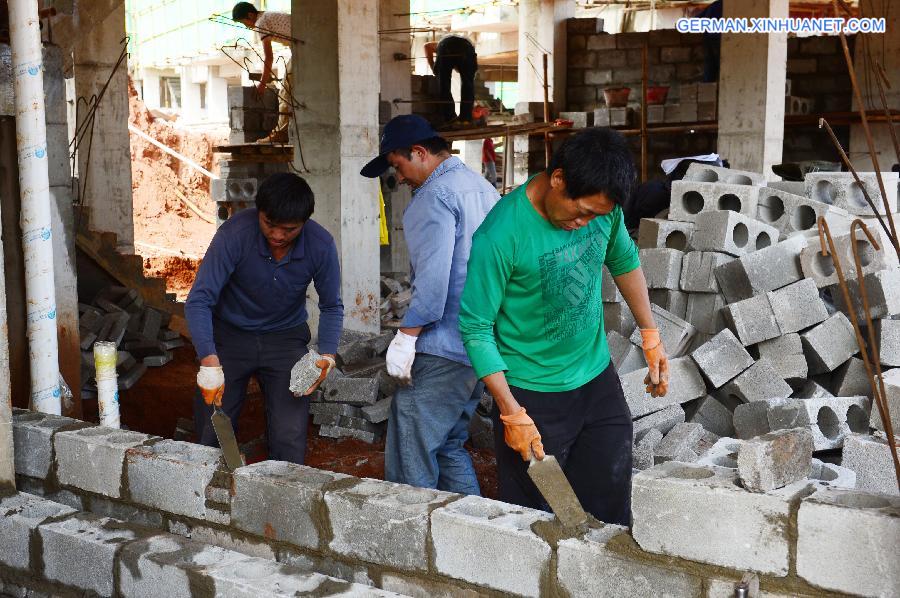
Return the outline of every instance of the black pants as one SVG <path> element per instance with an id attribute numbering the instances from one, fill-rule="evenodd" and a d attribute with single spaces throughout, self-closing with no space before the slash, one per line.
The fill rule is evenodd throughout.
<path id="1" fill-rule="evenodd" d="M 474 48 L 470 42 L 463 38 L 450 36 L 441 41 L 437 47 L 434 68 L 434 72 L 437 79 L 440 99 L 444 102 L 442 108 L 446 120 L 452 120 L 456 115 L 455 106 L 451 90 L 451 80 L 453 69 L 460 73 L 461 83 L 460 118 L 464 120 L 472 120 L 472 110 L 474 102 L 474 81 L 477 70 L 477 56 Z"/>
<path id="2" fill-rule="evenodd" d="M 512 394 L 533 419 L 541 435 L 546 454 L 556 456 L 584 509 L 602 522 L 630 526 L 630 510 L 632 459 L 632 423 L 631 416 L 615 367 L 611 364 L 601 374 L 580 388 L 565 392 L 539 392 L 511 387 Z M 495 406 L 493 413 L 495 441 L 500 499 L 513 504 L 550 511 L 549 507 L 527 474 L 528 462 L 505 444 L 499 412 Z"/>
<path id="3" fill-rule="evenodd" d="M 216 319 L 213 326 L 216 350 L 224 372 L 225 382 L 222 409 L 230 418 L 237 433 L 237 422 L 243 406 L 250 377 L 255 376 L 264 394 L 269 459 L 304 464 L 309 411 L 309 397 L 293 397 L 289 389 L 290 373 L 293 366 L 307 351 L 307 345 L 310 340 L 310 331 L 307 324 L 282 331 L 266 333 L 255 333 L 242 330 Z M 209 446 L 219 446 L 211 423 L 212 407 L 205 404 L 198 389 L 194 399 L 195 427 L 200 443 Z"/>

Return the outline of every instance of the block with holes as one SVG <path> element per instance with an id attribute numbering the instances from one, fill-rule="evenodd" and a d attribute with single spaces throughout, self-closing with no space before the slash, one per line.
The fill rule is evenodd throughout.
<path id="1" fill-rule="evenodd" d="M 691 241 L 694 249 L 704 251 L 717 251 L 726 253 L 736 256 L 742 256 L 770 246 L 778 241 L 779 233 L 775 228 L 736 212 L 727 211 L 718 211 L 704 212 L 698 215 L 695 221 L 695 230 Z"/>
<path id="2" fill-rule="evenodd" d="M 847 229 L 851 218 L 850 214 L 845 210 L 784 191 L 768 187 L 763 187 L 760 192 L 757 205 L 757 219 L 773 226 L 779 230 L 782 238 L 786 238 L 796 233 L 812 233 L 816 231 L 819 217 L 825 217 L 833 234 Z"/>
<path id="3" fill-rule="evenodd" d="M 761 188 L 757 186 L 699 182 L 680 180 L 672 183 L 669 219 L 678 221 L 695 222 L 700 214 L 712 211 L 730 211 L 742 214 L 750 218 L 756 218 L 758 197 Z"/>
<path id="4" fill-rule="evenodd" d="M 822 256 L 820 243 L 812 243 L 801 252 L 801 267 L 805 276 L 814 280 L 819 288 L 839 283 L 839 279 L 832 256 L 828 255 Z M 883 245 L 877 251 L 862 231 L 857 230 L 855 243 L 864 275 L 882 270 L 885 266 L 885 254 Z M 857 278 L 851 234 L 832 236 L 837 255 L 840 261 L 844 277 L 848 280 Z"/>
<path id="5" fill-rule="evenodd" d="M 638 247 L 642 249 L 647 248 L 666 248 L 687 251 L 690 245 L 690 239 L 694 228 L 693 223 L 653 218 L 643 218 L 640 222 L 638 236 Z"/>
<path id="6" fill-rule="evenodd" d="M 898 212 L 898 172 L 881 172 L 887 196 L 885 202 L 881 196 L 876 172 L 858 172 L 862 184 L 857 183 L 851 172 L 811 172 L 805 176 L 805 190 L 807 196 L 820 202 L 841 208 L 852 214 L 870 216 L 875 215 L 865 198 L 866 192 L 881 214 L 887 205 L 891 213 Z"/>
<path id="7" fill-rule="evenodd" d="M 732 256 L 724 253 L 703 251 L 691 251 L 684 254 L 680 284 L 683 291 L 698 293 L 718 293 L 720 289 L 715 275 L 716 267 L 736 259 Z"/>
<path id="8" fill-rule="evenodd" d="M 699 163 L 692 163 L 688 168 L 685 175 L 684 180 L 699 182 L 707 182 L 722 183 L 736 185 L 745 185 L 760 186 L 765 185 L 766 180 L 764 175 L 760 173 L 739 170 Z"/>
<path id="9" fill-rule="evenodd" d="M 790 238 L 716 267 L 715 276 L 723 294 L 730 303 L 750 298 L 759 294 L 778 289 L 801 280 L 803 275 L 800 265 L 800 253 L 808 244 L 807 237 L 796 235 Z"/>
<path id="10" fill-rule="evenodd" d="M 862 395 L 854 397 L 824 397 L 792 400 L 770 406 L 767 415 L 769 425 L 773 431 L 777 430 L 804 427 L 809 429 L 813 435 L 814 449 L 818 451 L 842 447 L 846 436 L 852 433 L 868 433 L 871 404 L 871 399 Z"/>

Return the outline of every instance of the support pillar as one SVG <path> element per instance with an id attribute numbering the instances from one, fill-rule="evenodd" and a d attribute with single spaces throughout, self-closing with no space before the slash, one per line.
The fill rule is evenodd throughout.
<path id="1" fill-rule="evenodd" d="M 308 170 L 304 172 L 299 151 L 295 151 L 295 165 L 309 183 L 317 199 L 314 219 L 331 232 L 337 242 L 342 271 L 342 295 L 345 308 L 345 328 L 352 330 L 375 333 L 380 328 L 379 233 L 378 182 L 359 176 L 359 170 L 378 152 L 378 95 L 380 79 L 377 0 L 292 0 L 293 35 L 305 43 L 295 48 L 293 60 L 295 95 L 304 107 L 295 111 L 300 141 L 294 140 Z"/>
<path id="2" fill-rule="evenodd" d="M 726 33 L 722 35 L 720 76 L 718 86 L 718 152 L 734 168 L 764 173 L 767 178 L 774 178 L 770 166 L 781 162 L 784 136 L 784 98 L 787 46 L 787 33 L 758 34 Z M 741 0 L 724 2 L 724 17 L 759 17 L 786 18 L 788 14 L 788 0 Z"/>
<path id="3" fill-rule="evenodd" d="M 93 230 L 117 233 L 119 250 L 125 253 L 134 253 L 133 203 L 132 194 L 130 142 L 127 128 L 129 112 L 127 81 L 127 64 L 122 63 L 112 78 L 97 112 L 93 129 L 93 140 L 89 162 L 86 144 L 79 153 L 79 174 L 83 195 L 80 200 L 84 203 L 89 225 Z M 74 49 L 74 74 L 77 97 L 89 99 L 101 91 L 123 49 L 122 41 L 125 36 L 125 9 L 122 3 L 87 35 L 79 36 Z M 78 107 L 79 125 L 87 112 L 83 105 Z"/>
<path id="4" fill-rule="evenodd" d="M 542 102 L 544 97 L 543 87 L 542 56 L 545 50 L 550 56 L 548 67 L 548 79 L 550 83 L 550 100 L 558 113 L 565 105 L 567 48 L 566 20 L 571 17 L 575 17 L 575 0 L 520 0 L 518 7 L 519 20 L 518 41 L 518 87 L 519 101 Z"/>
<path id="5" fill-rule="evenodd" d="M 220 75 L 219 67 L 211 67 L 207 68 L 206 105 L 207 121 L 217 123 L 219 122 L 224 123 L 229 123 L 229 112 L 227 88 L 228 84 L 226 79 Z"/>
<path id="6" fill-rule="evenodd" d="M 145 105 L 149 109 L 158 109 L 161 107 L 160 86 L 160 77 L 157 71 L 149 69 L 143 69 L 142 74 L 142 99 Z"/>
<path id="7" fill-rule="evenodd" d="M 891 84 L 891 89 L 884 88 L 889 109 L 900 110 L 900 37 L 897 33 L 900 22 L 900 13 L 892 0 L 872 0 L 860 4 L 861 17 L 886 18 L 886 34 L 861 34 L 856 36 L 854 66 L 861 93 L 866 104 L 868 115 L 883 114 L 883 109 L 874 73 L 866 65 L 866 47 L 873 58 L 872 69 L 876 60 L 882 65 Z M 884 172 L 889 171 L 898 160 L 887 124 L 870 122 L 869 127 L 871 131 L 880 169 Z M 862 171 L 872 171 L 874 167 L 862 125 L 851 125 L 849 155 L 856 169 Z M 894 123 L 895 130 L 900 138 L 900 123 Z M 854 112 L 858 110 L 858 105 L 854 98 L 852 106 Z"/>
<path id="8" fill-rule="evenodd" d="M 202 79 L 196 78 L 197 70 L 206 71 L 203 67 L 197 68 L 189 66 L 185 66 L 180 69 L 180 78 L 181 100 L 180 113 L 184 123 L 190 124 L 196 123 L 202 119 L 202 106 L 201 89 L 199 83 L 206 81 L 206 74 L 204 71 Z"/>

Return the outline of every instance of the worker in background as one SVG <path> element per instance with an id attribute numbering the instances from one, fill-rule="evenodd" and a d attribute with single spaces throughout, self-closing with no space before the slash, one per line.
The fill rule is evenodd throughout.
<path id="1" fill-rule="evenodd" d="M 427 42 L 424 47 L 426 58 L 437 79 L 439 92 L 445 123 L 467 126 L 473 121 L 474 89 L 475 76 L 478 69 L 476 52 L 472 42 L 462 36 L 450 35 L 437 42 Z M 453 69 L 458 72 L 461 80 L 460 101 L 460 112 L 457 120 L 454 100 L 451 89 L 451 80 Z"/>
<path id="2" fill-rule="evenodd" d="M 264 59 L 263 70 L 259 82 L 256 87 L 259 95 L 263 95 L 268 84 L 271 80 L 274 54 L 272 44 L 276 42 L 291 49 L 291 14 L 273 11 L 259 11 L 250 2 L 238 2 L 232 9 L 232 19 L 243 24 L 248 28 L 256 31 L 263 46 Z M 286 143 L 288 139 L 288 126 L 293 107 L 291 99 L 292 95 L 292 60 L 286 62 L 285 75 L 279 94 L 279 117 L 277 127 L 267 136 L 258 141 L 265 143 Z"/>
<path id="3" fill-rule="evenodd" d="M 324 356 L 315 364 L 322 370 L 318 380 L 304 394 L 309 395 L 332 369 L 343 320 L 343 306 L 340 295 L 340 268 L 334 239 L 321 225 L 310 219 L 314 209 L 314 196 L 306 181 L 292 173 L 277 173 L 266 179 L 258 189 L 255 209 L 244 209 L 223 223 L 214 236 L 202 262 L 185 305 L 185 314 L 200 363 L 198 387 L 216 392 L 198 393 L 195 399 L 195 426 L 200 444 L 216 446 L 216 436 L 210 422 L 212 396 L 218 395 L 223 410 L 236 424 L 244 402 L 249 378 L 254 375 L 264 393 L 269 459 L 304 463 L 310 397 L 295 397 L 289 390 L 291 368 L 307 351 L 310 335 L 306 305 L 308 285 L 313 283 L 319 297 L 318 351 Z"/>
<path id="4" fill-rule="evenodd" d="M 496 164 L 497 158 L 494 143 L 492 138 L 488 137 L 484 139 L 483 145 L 482 158 L 483 173 L 487 181 L 496 188 L 497 182 L 497 173 Z"/>
<path id="5" fill-rule="evenodd" d="M 714 33 L 706 31 L 702 35 L 704 54 L 704 61 L 703 82 L 718 82 L 721 57 L 721 33 Z M 693 18 L 723 19 L 723 5 L 722 0 L 717 0 L 707 6 Z"/>
<path id="6" fill-rule="evenodd" d="M 609 129 L 589 128 L 567 139 L 552 157 L 548 168 L 505 196 L 486 218 L 473 240 L 459 320 L 464 344 L 476 372 L 495 400 L 493 415 L 500 500 L 523 506 L 550 510 L 526 472 L 529 460 L 555 454 L 584 509 L 603 522 L 629 525 L 632 461 L 632 419 L 616 370 L 611 362 L 604 329 L 601 290 L 601 268 L 607 267 L 641 329 L 642 345 L 649 371 L 645 382 L 653 397 L 665 395 L 668 385 L 668 363 L 652 314 L 637 249 L 625 230 L 621 204 L 628 196 L 636 174 L 628 146 L 622 135 Z"/>
<path id="7" fill-rule="evenodd" d="M 387 372 L 407 385 L 398 388 L 392 402 L 385 448 L 385 480 L 432 488 L 467 494 L 481 493 L 471 459 L 463 445 L 468 437 L 469 420 L 484 393 L 463 347 L 458 326 L 459 300 L 465 280 L 472 235 L 499 198 L 497 191 L 450 152 L 450 145 L 419 115 L 401 115 L 391 120 L 384 128 L 379 155 L 362 168 L 361 175 L 375 178 L 392 166 L 398 181 L 412 187 L 412 198 L 403 215 L 403 227 L 411 262 L 412 299 L 407 312 L 386 354 Z"/>

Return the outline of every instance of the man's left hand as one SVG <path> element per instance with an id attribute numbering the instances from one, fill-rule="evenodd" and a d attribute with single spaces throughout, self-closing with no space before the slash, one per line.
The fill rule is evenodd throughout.
<path id="1" fill-rule="evenodd" d="M 320 359 L 315 362 L 315 364 L 321 371 L 318 378 L 302 395 L 307 396 L 311 394 L 318 388 L 328 375 L 333 367 L 335 367 L 335 357 L 331 354 L 322 354 Z"/>
<path id="2" fill-rule="evenodd" d="M 640 329 L 642 340 L 642 347 L 648 367 L 648 373 L 644 380 L 647 392 L 654 398 L 665 396 L 668 390 L 669 375 L 668 370 L 668 359 L 657 328 L 650 329 Z"/>

